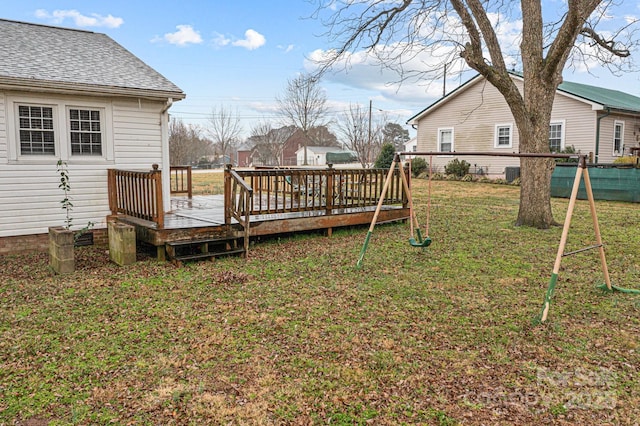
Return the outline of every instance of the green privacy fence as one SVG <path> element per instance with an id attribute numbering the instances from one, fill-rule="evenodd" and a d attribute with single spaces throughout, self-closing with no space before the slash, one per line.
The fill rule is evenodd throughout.
<path id="1" fill-rule="evenodd" d="M 588 165 L 590 179 L 592 186 L 594 198 L 598 200 L 624 201 L 631 202 L 640 202 L 640 170 L 629 166 L 617 167 L 610 165 Z M 569 198 L 575 177 L 577 164 L 558 164 L 553 172 L 551 180 L 551 197 Z M 578 194 L 578 199 L 587 199 L 584 183 L 581 181 Z"/>

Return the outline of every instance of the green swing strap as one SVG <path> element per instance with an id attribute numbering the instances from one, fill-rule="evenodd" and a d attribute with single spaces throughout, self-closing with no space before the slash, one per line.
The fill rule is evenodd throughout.
<path id="1" fill-rule="evenodd" d="M 609 292 L 617 291 L 622 293 L 633 294 L 640 294 L 640 290 L 636 289 L 630 289 L 619 287 L 620 286 L 611 285 L 611 289 L 608 289 L 606 283 L 601 284 L 596 287 L 604 291 L 611 291 Z"/>

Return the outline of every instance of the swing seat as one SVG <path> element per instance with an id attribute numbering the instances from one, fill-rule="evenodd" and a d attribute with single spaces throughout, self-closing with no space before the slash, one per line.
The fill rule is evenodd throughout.
<path id="1" fill-rule="evenodd" d="M 410 237 L 409 242 L 412 247 L 419 247 L 424 248 L 428 247 L 431 243 L 432 242 L 431 238 L 427 237 L 425 239 L 421 241 L 414 239 L 416 238 L 411 238 Z"/>

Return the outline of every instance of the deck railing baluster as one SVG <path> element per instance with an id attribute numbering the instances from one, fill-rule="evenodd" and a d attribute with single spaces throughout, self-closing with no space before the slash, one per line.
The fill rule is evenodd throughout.
<path id="1" fill-rule="evenodd" d="M 154 170 L 147 172 L 141 172 L 112 169 L 108 169 L 108 188 L 110 209 L 112 215 L 122 214 L 155 222 L 158 228 L 164 227 L 164 217 L 162 193 L 161 172 L 154 164 Z"/>

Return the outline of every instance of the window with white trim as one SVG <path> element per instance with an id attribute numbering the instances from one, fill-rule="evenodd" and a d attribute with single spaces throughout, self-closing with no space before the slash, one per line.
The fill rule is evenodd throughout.
<path id="1" fill-rule="evenodd" d="M 549 148 L 552 153 L 557 153 L 561 152 L 564 148 L 564 134 L 563 127 L 564 127 L 562 122 L 551 122 L 549 130 Z"/>
<path id="2" fill-rule="evenodd" d="M 614 124 L 613 147 L 613 156 L 620 156 L 623 154 L 624 144 L 624 122 L 620 121 L 615 121 Z"/>
<path id="3" fill-rule="evenodd" d="M 76 100 L 72 103 L 67 100 L 33 95 L 5 95 L 6 129 L 8 140 L 6 153 L 9 163 L 39 164 L 49 164 L 52 158 L 86 164 L 101 164 L 114 161 L 113 124 L 113 111 L 110 103 L 99 99 L 89 101 Z"/>
<path id="4" fill-rule="evenodd" d="M 453 152 L 454 148 L 453 128 L 444 128 L 442 129 L 438 129 L 438 151 L 443 152 Z"/>
<path id="5" fill-rule="evenodd" d="M 494 148 L 512 148 L 512 124 L 500 124 L 495 126 L 495 135 Z"/>
<path id="6" fill-rule="evenodd" d="M 18 105 L 18 118 L 20 147 L 19 149 L 20 155 L 38 155 L 55 156 L 55 136 L 54 127 L 53 108 L 48 106 L 28 105 Z"/>
<path id="7" fill-rule="evenodd" d="M 96 110 L 69 108 L 69 125 L 70 135 L 71 155 L 101 156 L 103 152 L 102 143 L 102 127 L 100 119 L 100 111 Z"/>

